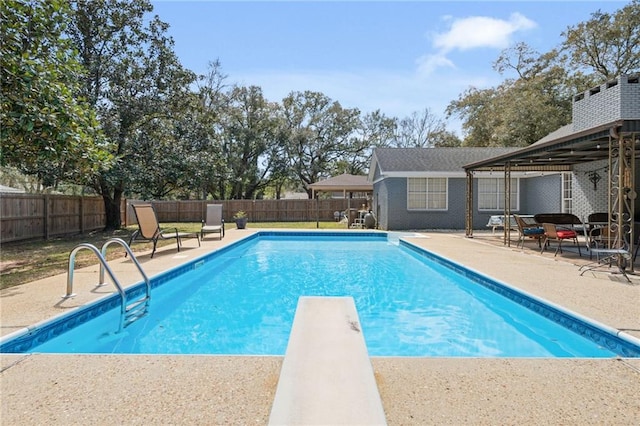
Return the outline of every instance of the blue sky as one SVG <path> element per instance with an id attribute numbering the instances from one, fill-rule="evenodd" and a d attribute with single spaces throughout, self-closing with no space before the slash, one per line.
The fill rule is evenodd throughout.
<path id="1" fill-rule="evenodd" d="M 542 54 L 560 44 L 562 31 L 588 19 L 594 11 L 615 12 L 629 2 L 608 0 L 594 1 L 364 1 L 199 1 L 153 0 L 154 13 L 170 25 L 169 34 L 174 38 L 176 52 L 184 66 L 197 73 L 206 73 L 208 62 L 219 59 L 229 84 L 258 85 L 268 101 L 279 101 L 293 91 L 318 90 L 347 108 L 357 108 L 365 113 L 379 109 L 388 116 L 402 118 L 429 107 L 433 114 L 444 119 L 446 106 L 471 86 L 482 88 L 498 85 L 504 78 L 491 68 L 502 49 L 524 41 Z M 454 120 L 449 122 L 450 130 L 459 131 L 459 124 Z"/>

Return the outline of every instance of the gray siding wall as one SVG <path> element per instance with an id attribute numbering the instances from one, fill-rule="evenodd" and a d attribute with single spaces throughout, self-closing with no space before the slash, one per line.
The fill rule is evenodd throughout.
<path id="1" fill-rule="evenodd" d="M 381 203 L 384 196 L 388 205 L 388 209 L 381 208 L 380 215 L 380 226 L 388 230 L 435 229 L 464 229 L 466 179 L 448 179 L 448 192 L 449 198 L 447 211 L 408 211 L 407 206 L 407 178 L 389 178 L 384 180 L 385 184 L 384 190 L 378 191 L 374 185 L 374 194 L 379 191 Z"/>
<path id="2" fill-rule="evenodd" d="M 388 178 L 374 185 L 374 202 L 377 212 L 379 228 L 387 230 L 438 229 L 465 229 L 466 178 L 449 178 L 448 183 L 448 211 L 407 211 L 407 178 Z M 602 169 L 608 163 L 604 161 L 576 166 L 572 177 L 573 195 L 573 213 L 584 221 L 590 213 L 608 211 L 607 188 L 607 171 Z M 562 211 L 562 178 L 559 173 L 537 177 L 520 179 L 520 210 L 511 212 L 523 214 L 556 213 Z M 477 187 L 478 183 L 477 178 L 474 182 L 474 206 L 473 219 L 474 229 L 485 229 L 491 215 L 501 215 L 503 211 L 479 211 L 477 204 Z M 587 172 L 598 170 L 602 177 L 595 190 Z M 635 181 L 635 190 L 640 192 L 640 172 L 636 172 Z M 637 197 L 635 206 L 636 217 L 640 219 L 640 197 Z M 636 171 L 640 170 L 640 162 L 636 161 Z"/>
<path id="3" fill-rule="evenodd" d="M 374 185 L 374 203 L 376 203 L 379 228 L 387 230 L 448 229 L 460 230 L 465 228 L 466 178 L 448 178 L 448 211 L 407 211 L 407 178 L 388 178 Z M 561 175 L 553 175 L 524 179 L 520 179 L 520 210 L 512 213 L 532 214 L 552 212 L 560 212 L 561 206 Z M 474 229 L 485 229 L 491 215 L 500 215 L 504 211 L 479 211 L 477 205 L 477 189 L 478 181 L 474 179 L 474 206 L 473 219 Z"/>
<path id="4" fill-rule="evenodd" d="M 389 216 L 389 206 L 391 205 L 389 201 L 388 180 L 384 180 L 373 185 L 373 204 L 374 212 L 376 216 L 379 229 L 389 230 L 388 220 Z"/>

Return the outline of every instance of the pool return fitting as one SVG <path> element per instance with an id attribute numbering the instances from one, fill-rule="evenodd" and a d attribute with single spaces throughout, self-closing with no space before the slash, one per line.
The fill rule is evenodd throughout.
<path id="1" fill-rule="evenodd" d="M 120 296 L 121 300 L 121 312 L 118 332 L 122 331 L 127 326 L 147 313 L 151 296 L 150 293 L 151 288 L 149 279 L 143 270 L 140 264 L 128 245 L 125 241 L 119 238 L 112 238 L 105 242 L 100 250 L 92 244 L 88 243 L 82 243 L 77 245 L 71 252 L 69 257 L 66 293 L 62 298 L 66 299 L 74 297 L 73 288 L 73 282 L 76 253 L 83 249 L 89 249 L 95 254 L 100 262 L 100 270 L 99 281 L 97 287 L 106 285 L 105 278 L 105 271 L 108 273 Z M 126 251 L 142 276 L 145 282 L 145 295 L 138 299 L 128 303 L 127 296 L 125 291 L 115 276 L 114 272 L 109 266 L 106 259 L 106 251 L 109 245 L 114 243 L 121 245 Z"/>

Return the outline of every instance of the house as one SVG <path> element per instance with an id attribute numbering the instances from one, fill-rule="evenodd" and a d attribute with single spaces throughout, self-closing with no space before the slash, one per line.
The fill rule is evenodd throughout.
<path id="1" fill-rule="evenodd" d="M 380 228 L 388 230 L 433 229 L 465 229 L 465 221 L 467 178 L 463 165 L 518 151 L 518 148 L 375 148 L 372 158 L 369 179 L 373 184 L 373 205 Z M 558 210 L 562 204 L 562 177 L 561 173 L 524 172 L 511 174 L 511 213 L 532 214 Z M 479 172 L 474 181 L 474 204 L 479 207 L 473 212 L 476 229 L 485 228 L 490 216 L 504 214 L 504 185 L 503 172 Z"/>
<path id="2" fill-rule="evenodd" d="M 621 76 L 573 97 L 573 121 L 525 148 L 379 148 L 374 151 L 369 176 L 373 184 L 373 204 L 381 228 L 391 230 L 422 229 L 465 229 L 469 237 L 475 229 L 484 229 L 490 216 L 515 213 L 526 214 L 557 212 L 573 213 L 584 220 L 592 212 L 609 212 L 620 227 L 633 236 L 633 220 L 639 221 L 640 199 L 637 192 L 640 185 L 640 175 L 634 172 L 640 168 L 640 83 L 638 74 Z M 511 190 L 507 193 L 504 189 L 508 184 Z"/>

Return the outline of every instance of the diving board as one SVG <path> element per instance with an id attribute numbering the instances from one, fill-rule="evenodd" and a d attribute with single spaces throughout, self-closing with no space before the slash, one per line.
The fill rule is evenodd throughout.
<path id="1" fill-rule="evenodd" d="M 311 424 L 352 425 L 386 425 L 386 419 L 353 299 L 349 297 L 300 297 L 278 383 L 269 421 L 269 425 L 307 425 Z"/>

